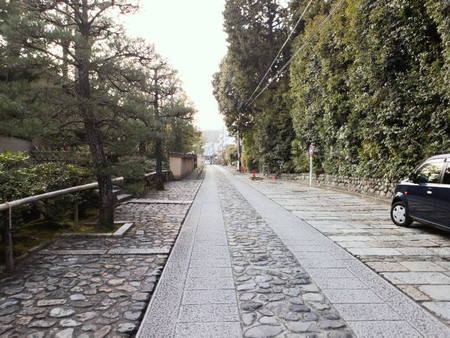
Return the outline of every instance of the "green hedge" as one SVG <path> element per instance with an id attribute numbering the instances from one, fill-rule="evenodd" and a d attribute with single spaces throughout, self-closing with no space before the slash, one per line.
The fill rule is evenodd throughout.
<path id="1" fill-rule="evenodd" d="M 318 34 L 314 33 L 324 19 L 324 15 L 313 18 L 307 23 L 304 34 L 298 35 L 294 50 L 302 45 L 310 36 L 314 36 L 295 59 L 290 68 L 291 82 L 290 95 L 294 102 L 291 114 L 296 135 L 296 147 L 305 151 L 309 143 L 314 143 L 318 151 L 315 166 L 321 171 L 333 175 L 384 178 L 392 181 L 403 177 L 423 160 L 431 155 L 450 151 L 450 102 L 448 36 L 449 28 L 448 1 L 399 0 L 348 0 Z M 299 162 L 296 167 L 303 167 Z"/>
<path id="2" fill-rule="evenodd" d="M 5 152 L 0 155 L 0 203 L 2 203 L 34 195 L 62 189 L 82 184 L 92 179 L 88 170 L 74 165 L 55 163 L 32 164 L 29 160 L 29 156 L 24 153 L 19 153 Z"/>

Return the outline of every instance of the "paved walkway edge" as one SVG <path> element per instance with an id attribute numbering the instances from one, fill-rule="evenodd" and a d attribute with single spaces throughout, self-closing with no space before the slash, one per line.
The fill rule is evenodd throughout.
<path id="1" fill-rule="evenodd" d="M 142 321 L 136 336 L 144 338 L 153 337 L 157 338 L 164 337 L 171 337 L 174 335 L 179 309 L 183 297 L 184 286 L 197 227 L 202 211 L 202 201 L 197 198 L 203 187 L 204 179 L 194 195 L 194 201 L 187 213 L 177 239 L 168 259 Z"/>
<path id="2" fill-rule="evenodd" d="M 276 203 L 254 188 L 242 179 L 234 177 L 228 170 L 221 169 L 238 190 L 274 230 L 307 271 L 324 269 L 324 270 L 344 268 L 348 270 L 383 301 L 383 303 L 388 305 L 398 321 L 405 321 L 422 335 L 429 337 L 450 337 L 450 329 L 444 324 L 433 316 L 391 284 L 377 274 L 360 261 L 310 225 Z M 377 313 L 369 311 L 367 318 L 363 318 L 363 312 L 370 310 L 376 310 L 378 304 L 362 309 L 364 304 L 352 303 L 349 298 L 337 308 L 352 329 L 360 336 L 370 335 L 371 330 L 379 328 L 385 323 L 390 325 L 388 317 L 376 320 Z M 312 260 L 308 258 L 302 246 L 316 246 L 318 251 L 326 253 L 328 258 L 324 259 Z M 392 336 L 399 332 L 401 337 L 406 337 L 395 329 L 401 329 L 400 325 L 391 329 Z M 313 280 L 316 280 L 316 276 L 312 275 Z"/>

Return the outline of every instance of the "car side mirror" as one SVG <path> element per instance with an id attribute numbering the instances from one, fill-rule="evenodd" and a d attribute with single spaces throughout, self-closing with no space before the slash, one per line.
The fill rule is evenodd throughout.
<path id="1" fill-rule="evenodd" d="M 414 183 L 417 183 L 418 182 L 418 178 L 417 173 L 414 172 L 409 175 L 409 180 Z"/>

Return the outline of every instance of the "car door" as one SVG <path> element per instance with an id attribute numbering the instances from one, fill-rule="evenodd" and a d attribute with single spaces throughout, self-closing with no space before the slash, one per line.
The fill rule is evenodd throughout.
<path id="1" fill-rule="evenodd" d="M 444 163 L 444 159 L 438 159 L 429 161 L 422 165 L 416 172 L 414 182 L 407 188 L 408 195 L 407 196 L 409 214 L 413 217 L 432 222 L 436 222 L 436 215 L 434 214 L 435 208 L 435 190 L 440 184 L 442 170 Z"/>
<path id="2" fill-rule="evenodd" d="M 435 204 L 435 211 L 436 217 L 440 225 L 450 227 L 450 159 L 447 159 L 445 163 L 445 170 L 443 174 L 442 180 L 442 184 L 435 188 L 433 192 Z"/>

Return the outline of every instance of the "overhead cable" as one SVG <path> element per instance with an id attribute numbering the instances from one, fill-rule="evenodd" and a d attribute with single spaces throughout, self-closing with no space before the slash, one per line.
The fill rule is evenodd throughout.
<path id="1" fill-rule="evenodd" d="M 307 11 L 313 0 L 310 0 L 303 12 L 297 21 L 286 39 L 276 55 L 271 64 L 266 71 L 264 75 L 260 80 L 257 86 L 250 96 L 246 101 L 247 104 L 253 97 L 253 96 L 258 90 L 266 77 L 278 59 L 282 52 L 284 48 L 287 44 Z"/>
<path id="2" fill-rule="evenodd" d="M 253 104 L 258 97 L 269 87 L 272 82 L 278 78 L 290 64 L 296 56 L 297 55 L 305 48 L 307 44 L 315 34 L 321 31 L 325 27 L 324 25 L 339 8 L 342 4 L 343 4 L 344 0 L 340 0 L 336 6 L 334 8 L 327 16 L 319 25 L 307 39 L 295 52 L 291 57 L 276 74 L 273 78 L 269 79 L 269 81 L 265 87 L 253 98 L 249 104 Z"/>

